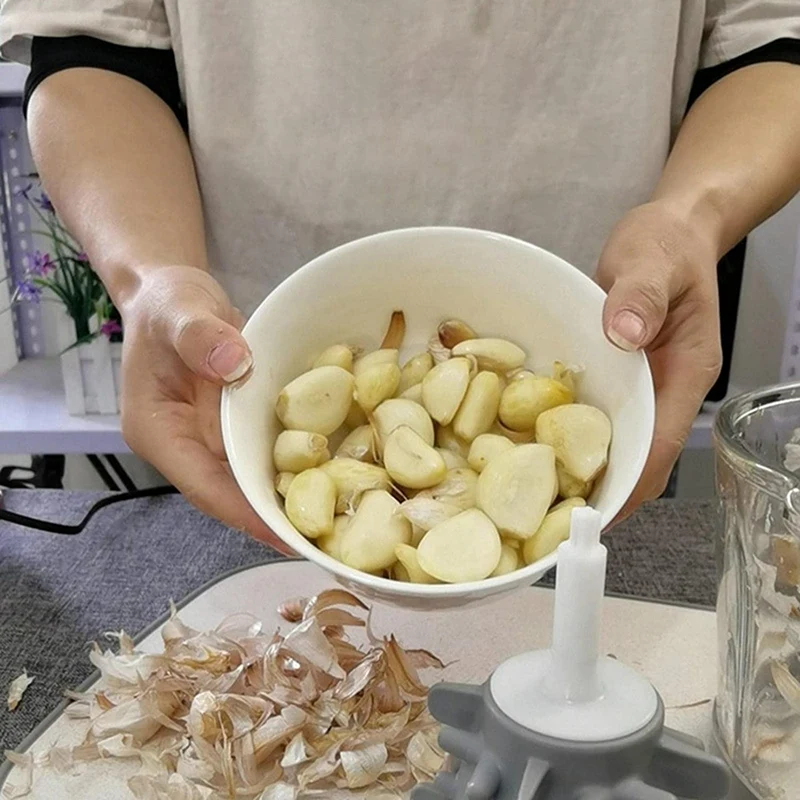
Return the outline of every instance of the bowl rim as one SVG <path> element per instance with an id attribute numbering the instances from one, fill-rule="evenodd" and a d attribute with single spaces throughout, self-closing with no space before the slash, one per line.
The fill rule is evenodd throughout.
<path id="1" fill-rule="evenodd" d="M 343 579 L 389 596 L 415 598 L 441 598 L 465 595 L 488 595 L 499 593 L 505 587 L 537 580 L 557 564 L 557 550 L 540 560 L 503 575 L 470 582 L 430 584 L 409 583 L 372 575 L 350 567 L 325 553 L 295 529 L 284 513 L 276 506 L 283 518 L 282 522 L 290 528 L 299 541 L 290 542 L 251 504 L 254 511 L 277 537 L 301 556 Z M 607 297 L 606 292 L 587 275 L 559 256 L 537 245 L 506 234 L 475 228 L 459 226 L 415 226 L 381 231 L 347 242 L 318 255 L 288 276 L 263 299 L 247 320 L 241 332 L 244 337 L 256 317 L 265 309 L 280 303 L 285 295 L 291 292 L 297 280 L 303 280 L 333 257 L 340 257 L 349 251 L 373 244 L 379 240 L 453 235 L 496 240 L 510 245 L 544 254 L 586 289 L 602 299 Z M 221 432 L 227 459 L 236 481 L 246 500 L 251 503 L 240 481 L 241 468 L 234 457 L 233 434 L 230 410 L 233 393 L 237 390 L 237 386 L 224 386 L 220 404 Z M 642 411 L 650 445 L 638 455 L 635 465 L 636 483 L 640 478 L 652 445 L 655 422 L 655 399 L 651 368 L 644 352 L 639 350 L 636 354 L 644 368 L 651 391 L 647 392 L 646 407 Z M 606 529 L 630 497 L 630 493 L 620 503 L 612 505 L 602 521 Z"/>

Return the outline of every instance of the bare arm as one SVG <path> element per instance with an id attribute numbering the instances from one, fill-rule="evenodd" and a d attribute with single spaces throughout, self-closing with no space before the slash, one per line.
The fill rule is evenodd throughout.
<path id="1" fill-rule="evenodd" d="M 46 187 L 60 215 L 86 251 L 122 314 L 124 327 L 122 431 L 132 449 L 151 463 L 199 508 L 266 541 L 277 541 L 245 500 L 232 477 L 224 456 L 219 423 L 220 385 L 243 378 L 252 364 L 249 351 L 239 332 L 241 317 L 207 270 L 202 208 L 190 149 L 185 136 L 171 110 L 151 90 L 126 77 L 101 70 L 80 68 L 62 71 L 47 77 L 33 94 L 29 107 L 29 127 L 34 157 Z"/>
<path id="2" fill-rule="evenodd" d="M 608 338 L 626 350 L 647 349 L 656 390 L 656 431 L 650 458 L 627 511 L 661 493 L 703 400 L 716 379 L 721 364 L 716 271 L 718 259 L 760 223 L 787 203 L 800 188 L 800 66 L 783 63 L 763 63 L 744 67 L 724 77 L 704 92 L 687 115 L 651 201 L 630 211 L 616 227 L 606 245 L 598 267 L 597 280 L 609 293 L 603 320 Z"/>

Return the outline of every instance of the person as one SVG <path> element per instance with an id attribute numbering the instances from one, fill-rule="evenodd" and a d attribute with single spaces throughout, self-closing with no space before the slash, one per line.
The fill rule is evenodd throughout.
<path id="1" fill-rule="evenodd" d="M 30 142 L 46 190 L 107 286 L 124 320 L 122 430 L 132 449 L 153 464 L 199 508 L 266 541 L 275 540 L 236 487 L 225 461 L 218 420 L 220 386 L 246 377 L 252 360 L 239 330 L 244 317 L 289 272 L 331 247 L 378 230 L 417 225 L 455 224 L 502 231 L 539 244 L 591 273 L 608 293 L 603 324 L 610 340 L 623 349 L 648 351 L 658 399 L 656 433 L 647 467 L 625 513 L 660 493 L 721 362 L 715 269 L 719 258 L 800 189 L 800 9 L 788 0 L 630 0 L 596 4 L 577 0 L 235 0 L 3 0 L 0 10 L 0 44 L 4 57 L 33 63 L 26 98 Z"/>

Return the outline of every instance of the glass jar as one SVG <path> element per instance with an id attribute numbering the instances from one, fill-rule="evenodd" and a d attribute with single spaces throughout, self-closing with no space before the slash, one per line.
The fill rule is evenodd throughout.
<path id="1" fill-rule="evenodd" d="M 719 411 L 714 430 L 717 487 L 720 512 L 717 541 L 718 585 L 718 685 L 714 724 L 717 741 L 733 769 L 757 796 L 764 799 L 800 800 L 800 476 L 800 383 L 757 391 L 727 401 Z"/>

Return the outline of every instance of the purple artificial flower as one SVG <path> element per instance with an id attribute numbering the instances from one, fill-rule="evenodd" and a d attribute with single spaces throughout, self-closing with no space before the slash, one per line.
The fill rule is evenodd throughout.
<path id="1" fill-rule="evenodd" d="M 51 272 L 55 270 L 56 266 L 49 253 L 46 253 L 39 250 L 36 250 L 33 256 L 33 263 L 29 270 L 31 274 L 42 277 L 47 275 Z"/>
<path id="2" fill-rule="evenodd" d="M 100 334 L 110 338 L 114 334 L 121 333 L 122 331 L 121 325 L 115 320 L 107 320 L 101 324 L 99 330 Z"/>
<path id="3" fill-rule="evenodd" d="M 29 281 L 22 281 L 17 284 L 16 291 L 18 297 L 22 300 L 33 302 L 39 302 L 42 292 L 42 288 Z"/>
<path id="4" fill-rule="evenodd" d="M 42 189 L 39 198 L 34 198 L 34 203 L 42 210 L 49 213 L 55 213 L 54 207 L 49 197 Z"/>

